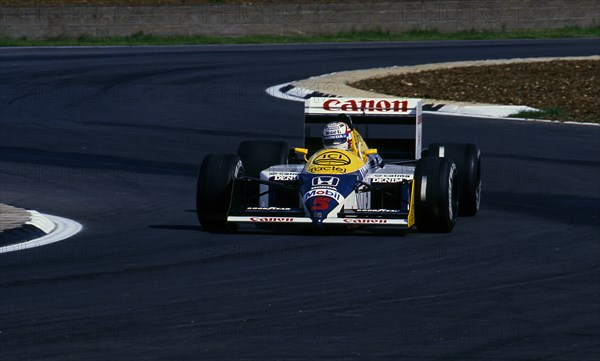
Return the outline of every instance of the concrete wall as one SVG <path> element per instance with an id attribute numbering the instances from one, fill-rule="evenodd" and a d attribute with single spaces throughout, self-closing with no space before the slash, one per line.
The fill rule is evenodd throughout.
<path id="1" fill-rule="evenodd" d="M 52 6 L 16 7 L 0 6 L 0 36 L 38 38 L 56 36 L 123 36 L 140 32 L 162 36 L 185 35 L 225 35 L 232 36 L 254 34 L 318 34 L 357 30 L 380 30 L 396 32 L 418 29 L 436 29 L 447 32 L 472 29 L 481 30 L 552 29 L 567 26 L 583 26 L 598 25 L 600 17 L 600 0 L 552 0 L 452 1 L 437 0 L 411 1 L 367 1 L 363 3 L 345 3 L 341 0 L 331 4 L 307 3 L 293 3 L 285 5 L 269 4 L 208 4 L 189 6 L 105 6 Z"/>

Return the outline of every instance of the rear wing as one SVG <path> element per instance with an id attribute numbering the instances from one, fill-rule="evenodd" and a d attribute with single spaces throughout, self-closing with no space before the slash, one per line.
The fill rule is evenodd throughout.
<path id="1" fill-rule="evenodd" d="M 312 152 L 323 147 L 321 138 L 324 125 L 337 119 L 340 114 L 350 115 L 354 126 L 365 140 L 369 148 L 377 148 L 380 155 L 386 159 L 420 159 L 422 144 L 422 100 L 410 98 L 335 98 L 313 97 L 306 100 L 305 105 L 305 142 L 304 146 Z"/>

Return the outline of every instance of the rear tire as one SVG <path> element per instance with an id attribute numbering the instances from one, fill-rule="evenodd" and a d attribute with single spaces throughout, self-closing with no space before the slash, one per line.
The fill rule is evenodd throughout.
<path id="1" fill-rule="evenodd" d="M 274 165 L 288 164 L 290 149 L 287 142 L 281 141 L 257 140 L 259 141 L 244 141 L 240 143 L 237 154 L 243 162 L 245 176 L 259 179 L 262 171 Z M 256 182 L 251 182 L 246 185 L 246 194 L 251 200 L 253 195 L 256 196 L 260 193 L 260 185 Z M 256 206 L 259 204 L 259 199 L 255 198 L 250 204 Z"/>
<path id="2" fill-rule="evenodd" d="M 199 171 L 196 194 L 196 210 L 198 219 L 203 228 L 209 231 L 216 232 L 228 231 L 227 215 L 231 205 L 234 187 L 234 180 L 243 174 L 242 163 L 237 155 L 229 154 L 208 154 L 203 160 Z"/>
<path id="3" fill-rule="evenodd" d="M 459 212 L 459 216 L 474 216 L 478 211 L 480 206 L 482 177 L 481 168 L 481 153 L 479 148 L 474 144 L 452 143 L 435 143 L 430 145 L 426 154 L 433 157 L 440 156 L 450 158 L 456 165 L 458 172 L 458 180 L 460 189 Z"/>
<path id="4" fill-rule="evenodd" d="M 457 171 L 456 166 L 449 158 L 427 157 L 419 160 L 416 166 L 414 180 L 414 206 L 415 224 L 420 232 L 435 232 L 446 233 L 452 230 L 456 222 L 458 207 L 458 200 L 459 192 L 457 180 Z"/>
<path id="5" fill-rule="evenodd" d="M 273 165 L 288 164 L 289 154 L 289 147 L 287 142 L 279 141 L 260 140 L 258 141 L 244 141 L 240 143 L 237 154 L 241 159 L 244 166 L 245 174 L 247 177 L 260 178 L 260 172 Z"/>

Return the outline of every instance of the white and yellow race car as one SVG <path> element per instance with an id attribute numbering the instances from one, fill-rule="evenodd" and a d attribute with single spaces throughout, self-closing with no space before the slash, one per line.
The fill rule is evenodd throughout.
<path id="1" fill-rule="evenodd" d="M 481 191 L 481 154 L 477 145 L 457 143 L 432 144 L 422 151 L 422 101 L 418 99 L 383 98 L 377 99 L 347 98 L 315 98 L 307 99 L 305 106 L 305 135 L 303 148 L 290 148 L 286 142 L 261 140 L 241 142 L 237 154 L 210 154 L 205 157 L 199 171 L 196 196 L 197 216 L 204 229 L 211 231 L 223 231 L 235 229 L 234 225 L 244 223 L 262 226 L 284 224 L 322 228 L 340 226 L 351 228 L 358 226 L 392 226 L 404 229 L 416 228 L 426 232 L 451 232 L 459 215 L 472 216 L 479 210 Z M 321 134 L 326 123 L 343 120 L 352 131 L 351 150 L 323 149 Z"/>

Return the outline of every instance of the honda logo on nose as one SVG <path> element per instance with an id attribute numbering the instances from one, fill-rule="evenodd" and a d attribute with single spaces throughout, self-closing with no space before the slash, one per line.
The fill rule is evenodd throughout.
<path id="1" fill-rule="evenodd" d="M 335 177 L 327 176 L 323 176 L 321 177 L 316 177 L 312 179 L 312 185 L 315 186 L 329 186 L 336 187 L 339 183 L 339 178 Z"/>

